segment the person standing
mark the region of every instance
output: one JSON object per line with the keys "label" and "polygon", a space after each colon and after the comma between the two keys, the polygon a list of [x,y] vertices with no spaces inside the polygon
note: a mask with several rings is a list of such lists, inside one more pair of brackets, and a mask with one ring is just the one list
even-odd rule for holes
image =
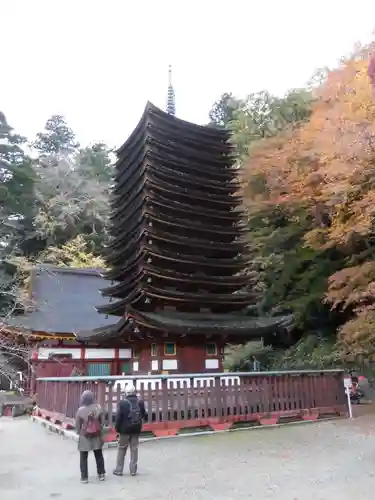
{"label": "person standing", "polygon": [[144,402],[137,397],[134,385],[128,384],[125,388],[125,399],[120,402],[117,409],[115,427],[116,431],[119,435],[117,459],[116,467],[113,473],[118,476],[122,476],[124,467],[125,458],[128,447],[130,447],[130,459],[129,468],[131,477],[137,474],[139,440],[143,421],[146,417],[146,414]]}
{"label": "person standing", "polygon": [[97,473],[100,481],[105,481],[105,467],[103,454],[102,450],[103,446],[103,437],[104,415],[100,406],[95,401],[95,397],[91,391],[84,391],[81,397],[80,403],[80,407],[77,412],[76,417],[76,431],[79,436],[78,445],[78,449],[80,454],[81,483],[88,483],[88,452],[93,451],[95,458],[97,469]]}

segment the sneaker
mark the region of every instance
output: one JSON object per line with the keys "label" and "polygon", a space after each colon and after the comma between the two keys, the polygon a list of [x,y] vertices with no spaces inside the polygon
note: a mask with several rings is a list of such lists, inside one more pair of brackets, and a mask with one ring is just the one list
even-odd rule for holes
{"label": "sneaker", "polygon": [[115,470],[114,469],[113,474],[116,476],[123,476],[123,472],[122,472]]}
{"label": "sneaker", "polygon": [[88,482],[88,478],[81,478],[80,481],[82,484],[87,484]]}
{"label": "sneaker", "polygon": [[105,481],[105,474],[100,474],[99,477],[99,481]]}
{"label": "sneaker", "polygon": [[136,476],[137,474],[137,472],[131,472],[130,475],[132,476]]}

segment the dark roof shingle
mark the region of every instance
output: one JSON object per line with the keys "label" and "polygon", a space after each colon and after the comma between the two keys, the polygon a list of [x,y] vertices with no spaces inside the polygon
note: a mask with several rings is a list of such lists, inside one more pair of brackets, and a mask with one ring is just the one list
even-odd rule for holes
{"label": "dark roof shingle", "polygon": [[33,269],[31,277],[32,301],[32,311],[25,314],[12,318],[11,325],[17,327],[26,328],[35,332],[60,333],[73,334],[82,330],[89,330],[112,326],[116,321],[97,312],[96,307],[101,296],[99,290],[109,286],[110,282],[101,277],[101,270],[97,269],[60,268],[44,264]]}

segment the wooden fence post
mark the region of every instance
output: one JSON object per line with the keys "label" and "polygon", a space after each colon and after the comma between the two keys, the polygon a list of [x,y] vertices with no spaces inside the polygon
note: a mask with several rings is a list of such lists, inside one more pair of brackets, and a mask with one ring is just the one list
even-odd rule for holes
{"label": "wooden fence post", "polygon": [[[232,422],[228,422],[226,417],[227,407],[227,402],[225,392],[225,388],[222,384],[221,377],[220,375],[215,375],[214,380],[214,385],[215,403],[214,408],[216,411],[216,418],[209,419],[211,428],[216,431],[229,429],[232,425]],[[210,403],[212,409],[212,397]]]}
{"label": "wooden fence post", "polygon": [[112,424],[108,422],[108,413],[105,402],[106,392],[106,385],[104,382],[100,381],[98,383],[98,403],[101,407],[103,411],[106,416],[106,425],[108,425]]}

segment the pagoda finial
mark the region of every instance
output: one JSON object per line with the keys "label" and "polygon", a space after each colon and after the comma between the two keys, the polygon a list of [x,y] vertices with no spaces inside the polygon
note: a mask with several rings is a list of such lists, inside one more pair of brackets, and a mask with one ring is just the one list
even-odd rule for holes
{"label": "pagoda finial", "polygon": [[175,116],[176,112],[175,103],[175,96],[174,89],[172,83],[172,69],[171,65],[169,65],[168,86],[167,103],[166,110],[168,114]]}

